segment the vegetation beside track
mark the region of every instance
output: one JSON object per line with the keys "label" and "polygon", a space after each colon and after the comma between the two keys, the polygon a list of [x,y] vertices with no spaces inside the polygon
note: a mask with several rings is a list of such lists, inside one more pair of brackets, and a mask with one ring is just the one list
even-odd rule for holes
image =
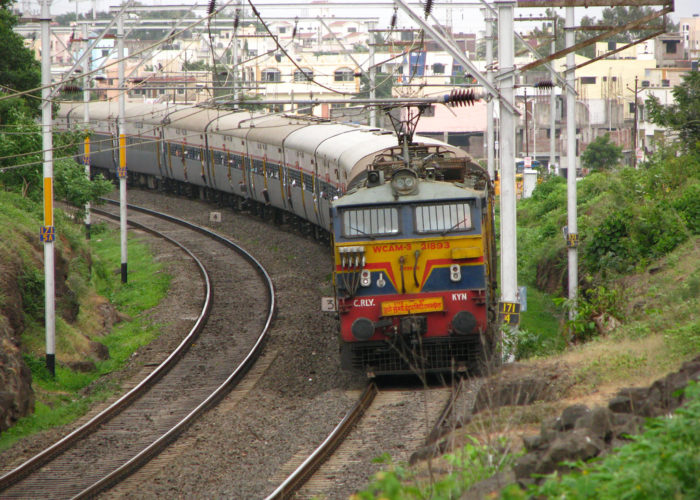
{"label": "vegetation beside track", "polygon": [[[44,284],[43,261],[36,229],[41,226],[41,207],[21,195],[0,191],[0,263],[9,275],[16,274],[18,278],[13,285],[8,279],[3,283],[5,294],[0,304],[0,327],[21,331],[21,355],[31,370],[35,404],[34,413],[17,421],[11,428],[0,435],[0,450],[6,448],[20,438],[42,430],[65,424],[84,414],[94,402],[105,400],[117,389],[113,383],[101,379],[104,375],[120,369],[137,348],[149,342],[159,334],[159,325],[151,323],[139,314],[155,305],[167,294],[170,278],[155,260],[148,247],[134,238],[129,239],[130,272],[128,285],[121,285],[119,269],[119,234],[101,224],[93,225],[92,239],[87,243],[82,228],[59,210],[55,215],[57,238],[55,247],[56,263],[56,377],[52,378],[45,367],[44,308]],[[128,320],[115,323],[110,331],[105,331],[105,310],[113,316]]]}

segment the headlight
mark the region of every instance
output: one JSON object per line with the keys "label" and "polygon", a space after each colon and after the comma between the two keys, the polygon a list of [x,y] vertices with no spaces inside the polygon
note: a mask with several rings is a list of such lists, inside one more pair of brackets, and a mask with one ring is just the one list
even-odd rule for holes
{"label": "headlight", "polygon": [[362,341],[366,341],[370,339],[374,334],[375,328],[373,322],[367,318],[360,317],[353,322],[351,326],[351,333],[357,340]]}
{"label": "headlight", "polygon": [[401,169],[393,174],[391,182],[392,188],[395,195],[407,195],[416,193],[418,185],[416,174],[412,170],[406,169]]}
{"label": "headlight", "polygon": [[477,326],[477,322],[476,319],[472,313],[468,311],[460,311],[453,317],[452,322],[452,328],[454,332],[459,335],[467,335],[473,333]]}

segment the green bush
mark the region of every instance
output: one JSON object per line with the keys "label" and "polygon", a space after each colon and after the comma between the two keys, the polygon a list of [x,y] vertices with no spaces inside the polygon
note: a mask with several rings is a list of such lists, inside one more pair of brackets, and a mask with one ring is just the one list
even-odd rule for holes
{"label": "green bush", "polygon": [[667,205],[663,206],[657,205],[645,205],[641,207],[631,225],[631,233],[632,243],[642,257],[649,258],[661,257],[674,249],[687,239],[688,235],[683,223],[678,214]]}
{"label": "green bush", "polygon": [[604,270],[613,270],[619,272],[629,271],[631,263],[635,262],[637,255],[630,239],[630,224],[632,217],[628,211],[610,213],[597,228],[593,228],[591,237],[587,238],[583,247],[583,260],[588,270],[594,273]]}
{"label": "green bush", "polygon": [[691,233],[696,235],[700,233],[700,181],[687,186],[682,192],[680,196],[673,202],[673,206],[680,216]]}
{"label": "green bush", "polygon": [[22,300],[22,310],[28,317],[37,321],[42,319],[44,315],[45,304],[44,297],[44,275],[43,268],[39,268],[31,265],[24,265],[19,276],[19,283],[20,293]]}

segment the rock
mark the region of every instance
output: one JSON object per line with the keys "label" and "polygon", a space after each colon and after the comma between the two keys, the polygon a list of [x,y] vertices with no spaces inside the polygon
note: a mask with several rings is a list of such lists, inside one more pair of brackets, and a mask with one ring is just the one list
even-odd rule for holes
{"label": "rock", "polygon": [[586,460],[598,456],[605,447],[603,441],[591,435],[587,429],[576,429],[566,434],[559,436],[551,445],[549,449],[543,456],[535,471],[539,474],[547,474],[557,470],[565,470],[569,468],[561,463],[567,461]]}
{"label": "rock", "polygon": [[531,436],[525,436],[522,438],[525,449],[529,452],[537,450],[545,444],[545,442],[541,435],[533,435]]}
{"label": "rock", "polygon": [[578,404],[570,406],[564,409],[559,419],[557,419],[557,430],[568,430],[573,429],[577,420],[582,417],[587,415],[591,412],[587,406]]}
{"label": "rock", "polygon": [[24,361],[18,348],[7,334],[8,330],[0,330],[0,432],[8,429],[21,417],[31,414],[34,408],[34,395],[31,385],[31,372]]}
{"label": "rock", "polygon": [[541,436],[544,442],[548,443],[553,441],[559,435],[558,426],[558,418],[552,418],[550,419],[546,419],[541,422]]}
{"label": "rock", "polygon": [[512,483],[516,480],[513,471],[507,470],[496,473],[494,476],[475,484],[466,492],[460,497],[460,500],[481,500],[485,498],[498,498],[498,494],[499,490]]}
{"label": "rock", "polygon": [[537,471],[540,460],[536,454],[532,453],[528,453],[516,459],[516,460],[512,468],[517,479],[523,479],[530,478]]}
{"label": "rock", "polygon": [[613,437],[619,439],[628,439],[629,436],[640,434],[643,429],[644,419],[640,416],[629,414],[615,414],[615,424],[613,430]]}
{"label": "rock", "polygon": [[575,423],[574,428],[579,429],[589,429],[594,436],[607,442],[613,437],[613,431],[614,414],[608,408],[602,407],[594,407],[591,411],[579,418]]}

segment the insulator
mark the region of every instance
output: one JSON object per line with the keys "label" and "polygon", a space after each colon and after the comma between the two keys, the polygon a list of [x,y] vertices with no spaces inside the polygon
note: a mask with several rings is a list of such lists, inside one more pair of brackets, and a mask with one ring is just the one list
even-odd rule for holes
{"label": "insulator", "polygon": [[80,92],[84,90],[80,87],[75,85],[66,85],[61,89],[65,92]]}
{"label": "insulator", "polygon": [[362,72],[358,70],[359,71],[354,72],[354,77],[357,78],[361,78],[362,74]]}
{"label": "insulator", "polygon": [[236,9],[236,10],[233,27],[234,32],[236,31],[239,25],[240,21],[240,9]]}
{"label": "insulator", "polygon": [[551,80],[543,80],[535,83],[534,86],[537,89],[551,89],[555,86]]}
{"label": "insulator", "polygon": [[395,10],[392,16],[390,24],[390,28],[391,30],[395,29],[397,21],[397,13]]}
{"label": "insulator", "polygon": [[208,15],[212,15],[216,8],[216,0],[210,0],[207,11],[208,13]]}
{"label": "insulator", "polygon": [[459,107],[463,106],[472,105],[479,100],[479,98],[472,89],[457,89],[451,91],[449,95],[444,95],[444,103]]}
{"label": "insulator", "polygon": [[429,17],[432,11],[433,5],[433,0],[426,0],[424,11],[426,20]]}
{"label": "insulator", "polygon": [[296,17],[295,20],[295,22],[292,34],[292,39],[294,39],[297,33],[298,21],[298,17]]}

